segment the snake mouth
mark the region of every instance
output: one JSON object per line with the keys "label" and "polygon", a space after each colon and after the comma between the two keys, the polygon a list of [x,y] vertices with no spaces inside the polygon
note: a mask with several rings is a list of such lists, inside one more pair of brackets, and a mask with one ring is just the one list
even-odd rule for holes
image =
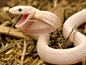
{"label": "snake mouth", "polygon": [[16,27],[20,27],[21,26],[28,20],[29,14],[24,14],[26,15],[22,15],[22,17],[20,21],[14,26]]}

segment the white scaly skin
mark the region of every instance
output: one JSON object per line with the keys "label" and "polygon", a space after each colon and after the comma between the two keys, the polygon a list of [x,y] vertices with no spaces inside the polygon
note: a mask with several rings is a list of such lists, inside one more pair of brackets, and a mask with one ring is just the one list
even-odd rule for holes
{"label": "white scaly skin", "polygon": [[[17,26],[15,27],[19,27],[20,30],[24,35],[29,36],[34,39],[38,40],[37,45],[37,51],[40,57],[46,62],[53,64],[75,64],[82,61],[80,60],[85,57],[86,57],[86,43],[85,41],[86,37],[82,34],[75,30],[73,30],[77,32],[73,34],[70,38],[71,42],[73,42],[76,47],[68,49],[55,49],[51,48],[48,46],[49,40],[50,36],[49,38],[49,33],[54,31],[57,25],[57,19],[56,15],[50,12],[46,11],[42,11],[38,10],[33,7],[29,6],[18,6],[11,8],[9,11],[10,13],[15,14],[29,14],[28,18],[27,19],[23,21],[23,23],[15,25]],[[86,20],[86,10],[82,10],[71,17],[64,23],[63,30],[64,37],[67,38],[69,35],[71,31],[74,27],[75,25],[76,27],[76,28],[80,25],[84,23]],[[19,11],[19,9],[22,9],[22,11]],[[37,37],[35,36],[33,35],[37,35]],[[22,19],[24,19],[23,17]],[[31,19],[33,20],[30,20]]]}

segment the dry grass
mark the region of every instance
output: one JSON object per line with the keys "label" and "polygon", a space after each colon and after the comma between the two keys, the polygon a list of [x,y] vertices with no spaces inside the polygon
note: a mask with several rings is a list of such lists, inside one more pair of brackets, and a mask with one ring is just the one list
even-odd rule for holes
{"label": "dry grass", "polygon": [[[62,34],[62,30],[64,21],[69,17],[75,13],[81,10],[86,8],[86,1],[84,0],[0,0],[0,65],[21,65],[19,64],[24,65],[22,64],[27,65],[52,65],[45,62],[41,59],[40,58],[37,53],[36,48],[36,41],[29,38],[28,38],[21,33],[16,27],[15,29],[15,24],[18,22],[21,17],[20,15],[13,15],[8,12],[11,7],[21,5],[33,6],[34,7],[41,10],[45,10],[50,11],[56,14],[58,18],[58,23],[57,30],[55,32],[51,33],[50,34],[51,38],[49,46],[53,47],[54,48],[67,48],[72,46],[71,43],[66,45],[64,44],[69,42],[68,38],[66,41],[64,38]],[[84,24],[80,26],[78,30],[79,31],[86,35],[86,25]],[[85,65],[86,59],[82,59],[82,63],[79,63]]]}

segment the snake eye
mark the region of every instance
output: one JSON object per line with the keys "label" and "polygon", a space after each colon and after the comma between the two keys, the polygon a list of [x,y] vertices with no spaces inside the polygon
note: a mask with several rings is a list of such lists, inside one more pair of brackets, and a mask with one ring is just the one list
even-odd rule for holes
{"label": "snake eye", "polygon": [[17,10],[20,12],[23,10],[20,8]]}

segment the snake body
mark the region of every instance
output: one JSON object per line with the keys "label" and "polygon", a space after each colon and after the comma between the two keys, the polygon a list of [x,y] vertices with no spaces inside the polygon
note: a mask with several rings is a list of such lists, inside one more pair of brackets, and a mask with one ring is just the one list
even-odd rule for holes
{"label": "snake body", "polygon": [[[37,43],[37,50],[38,54],[42,60],[43,59],[46,62],[53,64],[75,64],[82,61],[80,60],[85,57],[86,57],[86,44],[85,39],[86,39],[85,35],[82,34],[74,29],[73,33],[72,31],[72,36],[70,37],[70,41],[73,42],[76,47],[68,49],[55,49],[51,48],[48,46],[49,40],[50,36],[49,38],[49,33],[54,31],[56,29],[57,23],[57,16],[54,14],[50,12],[46,11],[41,11],[31,6],[18,6],[11,8],[9,11],[10,13],[15,14],[21,14],[23,15],[20,21],[20,23],[19,21],[16,25],[16,27],[19,27],[19,30],[25,35],[34,39],[38,40]],[[86,19],[86,10],[83,10],[79,12],[68,18],[65,22],[63,28],[63,34],[66,39],[67,39],[69,35],[74,27],[76,28],[80,25],[84,23],[85,23]]]}

